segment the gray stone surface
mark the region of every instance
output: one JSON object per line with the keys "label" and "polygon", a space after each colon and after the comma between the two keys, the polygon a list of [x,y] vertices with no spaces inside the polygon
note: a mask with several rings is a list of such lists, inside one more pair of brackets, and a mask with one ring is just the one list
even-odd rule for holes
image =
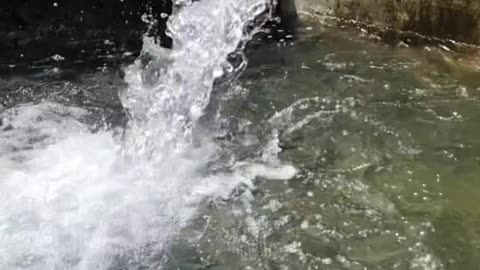
{"label": "gray stone surface", "polygon": [[382,25],[405,31],[412,31],[431,36],[447,39],[451,39],[462,42],[474,44],[480,44],[480,0],[297,0],[297,7],[301,10],[308,10],[336,16],[341,18],[352,19],[373,24]]}

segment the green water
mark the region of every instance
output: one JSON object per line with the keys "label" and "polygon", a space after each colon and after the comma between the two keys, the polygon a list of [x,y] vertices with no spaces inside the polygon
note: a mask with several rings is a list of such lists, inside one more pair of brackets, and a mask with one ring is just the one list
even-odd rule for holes
{"label": "green water", "polygon": [[[281,45],[273,44],[262,45],[249,52],[250,67],[235,85],[228,90],[228,99],[222,113],[235,119],[236,139],[255,141],[249,150],[265,146],[266,139],[278,135],[282,161],[299,169],[298,175],[290,181],[257,180],[255,190],[241,190],[229,202],[219,201],[206,208],[169,251],[167,269],[459,269],[480,269],[480,178],[480,101],[480,73],[476,68],[474,56],[456,55],[434,46],[427,48],[402,48],[389,46],[360,35],[358,31],[317,25],[312,28],[303,27],[298,40]],[[471,58],[468,62],[460,59]]]}
{"label": "green water", "polygon": [[[380,269],[419,270],[442,269],[461,270],[480,269],[480,178],[480,64],[478,54],[461,55],[449,52],[439,46],[410,48],[387,45],[354,28],[341,29],[320,24],[300,27],[298,39],[282,43],[262,42],[252,44],[248,51],[249,67],[240,78],[231,85],[218,85],[212,94],[212,103],[207,110],[205,122],[218,113],[228,134],[218,138],[220,162],[233,156],[238,160],[262,160],[262,155],[279,153],[280,164],[290,164],[298,169],[297,177],[288,181],[256,179],[254,188],[239,187],[228,200],[213,198],[199,211],[198,216],[170,245],[162,258],[146,269],[194,269],[237,270],[260,269],[299,270],[316,269],[335,270]],[[132,54],[107,48],[112,56],[98,57],[99,53],[87,46],[84,50],[92,53],[93,69],[85,64],[90,58],[80,55],[78,61],[66,51],[62,53],[72,65],[38,61],[38,66],[1,64],[0,109],[10,108],[22,103],[51,100],[67,105],[72,104],[99,113],[98,119],[91,119],[94,123],[106,121],[109,126],[122,126],[125,122],[123,111],[117,97],[117,91],[125,87],[115,66],[133,61]],[[109,45],[104,41],[91,44],[93,49]]]}

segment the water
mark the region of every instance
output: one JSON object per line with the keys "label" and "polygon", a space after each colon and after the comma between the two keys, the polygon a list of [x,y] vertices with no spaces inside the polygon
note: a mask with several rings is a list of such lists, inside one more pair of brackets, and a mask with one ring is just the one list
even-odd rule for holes
{"label": "water", "polygon": [[[248,67],[239,78],[235,79],[244,68],[241,56],[230,55],[253,33],[243,31],[250,20],[265,10],[264,1],[212,1],[187,4],[169,23],[176,47],[171,52],[158,47],[145,38],[143,51],[138,60],[126,69],[124,83],[111,68],[117,62],[129,63],[129,52],[118,51],[102,63],[99,70],[80,68],[67,59],[59,69],[54,62],[42,73],[34,69],[5,76],[1,86],[0,169],[0,269],[477,269],[479,262],[479,215],[476,205],[478,158],[478,71],[474,55],[456,55],[436,46],[425,48],[390,47],[353,28],[343,29],[313,22],[300,27],[297,40],[287,39],[281,42],[255,41],[247,48]],[[70,67],[74,76],[64,76]]]}
{"label": "water", "polygon": [[[218,173],[209,167],[216,163],[218,148],[208,131],[196,126],[208,102],[215,79],[237,70],[227,62],[227,56],[243,44],[253,32],[246,30],[261,14],[268,11],[267,1],[253,0],[249,1],[205,1],[201,3],[185,3],[169,21],[169,31],[174,41],[174,50],[163,49],[146,36],[142,53],[138,60],[126,70],[125,80],[128,85],[119,95],[128,120],[126,128],[102,120],[107,117],[113,119],[122,116],[109,115],[108,108],[96,105],[94,110],[72,101],[77,91],[87,95],[85,87],[64,83],[56,93],[49,82],[39,83],[42,92],[48,90],[47,96],[27,103],[10,101],[10,94],[5,95],[6,108],[2,110],[1,185],[1,231],[0,268],[5,269],[138,269],[158,267],[166,245],[195,214],[200,205],[209,198],[227,198],[233,189],[243,183],[249,185],[257,173],[268,169],[268,162],[240,164],[232,157],[231,164],[217,167]],[[276,164],[280,171],[293,175],[294,169]],[[66,102],[50,100],[52,96],[64,98]],[[37,92],[32,90],[20,86],[18,91]],[[53,61],[63,60],[64,56],[54,56]],[[108,96],[104,96],[102,102],[109,103]],[[95,91],[109,91],[98,87]],[[59,73],[58,68],[53,68],[53,73]],[[88,102],[85,95],[82,102]]]}
{"label": "water", "polygon": [[[477,127],[479,82],[473,75],[479,73],[474,55],[454,55],[439,47],[423,48],[397,48],[384,45],[352,29],[340,30],[320,24],[302,30],[301,38],[292,46],[264,46],[251,53],[251,66],[239,84],[252,90],[247,97],[231,102],[240,111],[232,112],[240,123],[248,123],[248,130],[260,125],[277,130],[282,151],[281,158],[292,162],[300,171],[295,179],[287,182],[259,181],[254,191],[245,193],[232,203],[207,211],[209,232],[203,235],[197,256],[220,269],[478,269],[478,215],[475,198],[478,151]],[[469,65],[463,59],[471,59]]]}

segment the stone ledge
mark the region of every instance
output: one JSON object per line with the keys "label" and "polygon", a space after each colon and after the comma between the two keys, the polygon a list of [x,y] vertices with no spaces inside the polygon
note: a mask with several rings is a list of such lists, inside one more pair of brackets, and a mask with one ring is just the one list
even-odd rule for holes
{"label": "stone ledge", "polygon": [[322,14],[335,16],[340,18],[351,19],[373,24],[385,26],[403,31],[411,31],[430,36],[446,39],[450,39],[461,42],[480,45],[480,0],[296,0],[299,10],[310,12],[314,11]]}

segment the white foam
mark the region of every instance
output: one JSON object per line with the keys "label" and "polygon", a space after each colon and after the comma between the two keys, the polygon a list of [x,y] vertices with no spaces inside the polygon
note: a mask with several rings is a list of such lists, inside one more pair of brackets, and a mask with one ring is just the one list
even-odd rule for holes
{"label": "white foam", "polygon": [[[33,122],[32,126],[55,131],[48,135],[49,144],[34,143],[31,148],[17,151],[17,156],[23,156],[21,160],[11,159],[11,155],[0,156],[2,177],[0,187],[0,269],[49,269],[64,268],[87,269],[106,269],[113,259],[126,253],[140,260],[146,260],[148,256],[132,254],[142,251],[142,246],[150,245],[152,250],[161,250],[170,237],[179,231],[194,214],[199,204],[207,197],[228,197],[230,192],[242,182],[252,186],[250,176],[235,173],[212,175],[202,174],[216,149],[214,144],[205,143],[200,147],[190,147],[188,152],[179,152],[172,154],[163,163],[153,167],[147,163],[131,161],[120,155],[120,147],[110,132],[88,133],[75,131],[87,129],[75,118],[65,118],[65,123],[52,123],[50,110],[43,111],[34,105],[21,107],[22,112],[10,120],[21,128],[25,119],[50,119]],[[18,131],[22,138],[26,134]],[[14,124],[12,132],[17,132]]]}

